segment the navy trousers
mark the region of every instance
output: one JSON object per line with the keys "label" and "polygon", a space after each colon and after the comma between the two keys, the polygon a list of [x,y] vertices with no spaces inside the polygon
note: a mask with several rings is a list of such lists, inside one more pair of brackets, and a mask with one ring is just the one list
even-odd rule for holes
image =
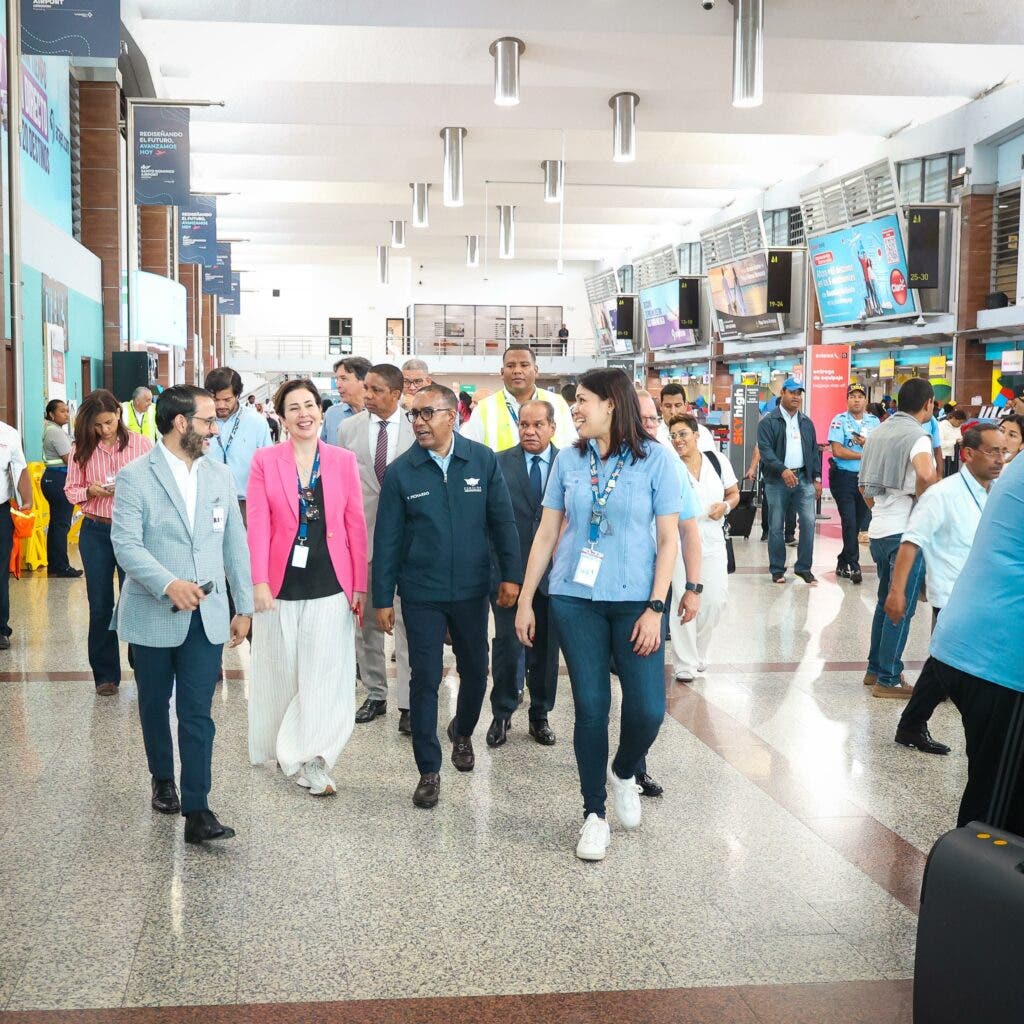
{"label": "navy trousers", "polygon": [[47,533],[47,555],[48,571],[52,573],[66,572],[71,567],[67,553],[67,536],[72,523],[73,507],[66,497],[64,491],[67,478],[67,468],[50,467],[45,470],[41,482],[41,490],[49,506],[50,518]]}
{"label": "navy trousers", "polygon": [[559,647],[547,595],[536,593],[532,606],[536,617],[536,631],[532,648],[527,649],[519,641],[515,633],[516,606],[501,609],[496,602],[496,594],[492,595],[491,604],[495,622],[495,635],[492,648],[492,676],[491,705],[494,718],[511,719],[518,706],[518,672],[522,655],[525,651],[526,683],[530,694],[529,721],[545,721],[554,706],[557,687]]}
{"label": "navy trousers", "polygon": [[96,685],[107,682],[119,684],[121,679],[120,651],[117,634],[110,626],[115,603],[113,579],[116,571],[119,586],[123,585],[124,574],[116,560],[112,546],[110,525],[86,517],[82,523],[79,539],[79,548],[84,570],[89,607],[88,656]]}
{"label": "navy trousers", "polygon": [[455,732],[459,736],[471,736],[478,722],[487,686],[488,662],[488,596],[484,594],[472,599],[448,602],[418,602],[402,596],[402,610],[407,636],[410,670],[410,721],[415,760],[420,774],[439,772],[443,756],[437,734],[438,692],[443,670],[443,649],[446,632],[450,634],[459,676]]}
{"label": "navy trousers", "polygon": [[179,647],[167,648],[133,645],[140,717],[149,770],[154,779],[166,780],[175,778],[174,759],[169,710],[172,690],[175,696],[180,764],[180,798],[182,815],[208,809],[208,796],[211,786],[211,765],[215,726],[211,716],[211,706],[224,645],[211,643],[207,638],[200,613],[193,611],[186,640]]}
{"label": "navy trousers", "polygon": [[10,574],[8,570],[13,546],[13,524],[10,513],[10,502],[2,502],[0,506],[0,633],[9,637],[12,632],[9,625],[10,611],[9,584]]}

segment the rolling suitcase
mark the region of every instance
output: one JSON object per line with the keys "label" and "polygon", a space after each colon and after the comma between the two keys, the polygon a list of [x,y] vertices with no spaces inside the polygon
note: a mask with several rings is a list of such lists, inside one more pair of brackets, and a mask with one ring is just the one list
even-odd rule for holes
{"label": "rolling suitcase", "polygon": [[1024,957],[1021,946],[1024,929],[1024,839],[999,827],[1005,819],[1024,749],[1024,694],[1015,703],[988,817],[993,824],[976,822],[942,835],[933,848],[926,865],[918,927],[914,985],[914,1024],[1018,1024],[1024,1020]]}
{"label": "rolling suitcase", "polygon": [[754,500],[756,492],[756,483],[745,479],[740,482],[740,499],[738,505],[728,514],[729,532],[731,537],[749,537],[752,530],[757,510]]}

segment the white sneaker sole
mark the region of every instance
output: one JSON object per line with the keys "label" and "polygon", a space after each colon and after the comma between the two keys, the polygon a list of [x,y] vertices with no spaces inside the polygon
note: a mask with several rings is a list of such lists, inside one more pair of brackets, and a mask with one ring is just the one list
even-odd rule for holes
{"label": "white sneaker sole", "polygon": [[297,785],[305,789],[310,789],[311,785],[307,779],[303,775],[299,774],[295,780]]}
{"label": "white sneaker sole", "polygon": [[576,851],[577,858],[586,862],[599,862],[606,858],[606,848],[601,850],[590,850],[582,851],[578,845]]}
{"label": "white sneaker sole", "polygon": [[685,682],[695,681],[695,677],[693,673],[683,670],[676,670],[674,677],[676,681]]}

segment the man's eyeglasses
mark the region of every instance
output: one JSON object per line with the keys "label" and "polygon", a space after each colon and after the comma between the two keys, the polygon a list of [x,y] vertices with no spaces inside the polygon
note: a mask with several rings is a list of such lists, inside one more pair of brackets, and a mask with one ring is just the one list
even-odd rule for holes
{"label": "man's eyeglasses", "polygon": [[423,387],[427,382],[425,378],[414,378],[416,379],[405,378],[404,381],[405,387],[417,389],[417,390]]}
{"label": "man's eyeglasses", "polygon": [[994,459],[1005,459],[1007,452],[1007,448],[987,448],[983,447],[978,449],[978,451],[987,456]]}
{"label": "man's eyeglasses", "polygon": [[413,409],[406,412],[406,417],[410,423],[415,423],[417,418],[422,418],[424,422],[429,422],[437,412],[454,412],[454,410],[446,407],[435,409],[431,407],[425,407],[419,410]]}
{"label": "man's eyeglasses", "polygon": [[641,416],[641,422],[646,425],[657,425],[660,421],[660,417],[656,416]]}
{"label": "man's eyeglasses", "polygon": [[194,415],[189,417],[190,422],[196,422],[205,423],[208,430],[212,430],[218,419],[216,416],[210,417],[199,417]]}

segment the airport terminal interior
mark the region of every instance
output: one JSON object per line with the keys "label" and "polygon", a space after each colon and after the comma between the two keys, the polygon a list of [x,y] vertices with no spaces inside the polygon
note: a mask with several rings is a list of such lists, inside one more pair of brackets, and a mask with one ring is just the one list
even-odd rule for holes
{"label": "airport terminal interior", "polygon": [[[633,1024],[962,1024],[1024,1020],[1024,984],[1016,967],[1024,858],[1024,559],[1005,542],[1024,500],[1024,259],[1019,248],[1024,147],[1024,6],[1016,0],[583,0],[573,3],[387,0],[3,0],[0,482],[0,561],[10,549],[9,608],[0,585],[0,1018],[15,1024],[626,1022]],[[608,701],[608,756],[593,748],[594,701]],[[168,726],[174,736],[172,779],[156,751]],[[637,608],[635,632],[618,644],[624,608]],[[927,724],[903,715],[936,692]],[[264,758],[254,738],[276,713]]]}

